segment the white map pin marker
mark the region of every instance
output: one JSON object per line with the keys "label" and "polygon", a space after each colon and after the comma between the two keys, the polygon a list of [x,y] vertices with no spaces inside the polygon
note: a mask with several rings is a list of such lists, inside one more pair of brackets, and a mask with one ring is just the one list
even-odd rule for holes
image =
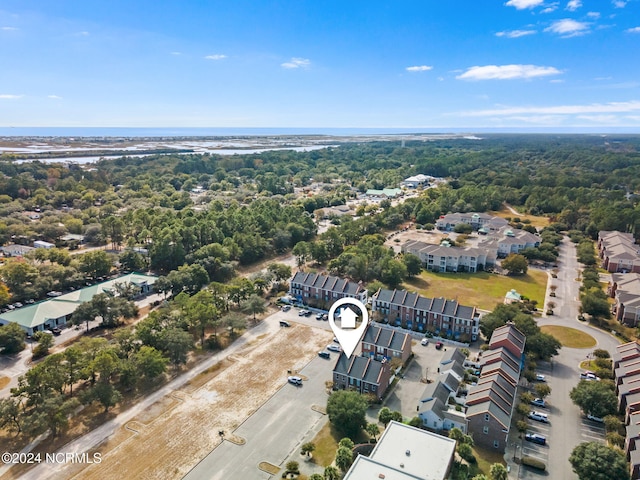
{"label": "white map pin marker", "polygon": [[[328,314],[328,320],[331,327],[341,346],[343,351],[348,358],[352,355],[358,344],[363,336],[368,325],[368,313],[365,305],[360,301],[353,298],[345,297],[335,302],[331,307]],[[334,319],[335,310],[343,305],[347,305],[342,310],[340,314],[341,322],[341,327],[337,326]],[[360,326],[356,328],[356,322],[357,314],[352,307],[359,309],[362,315],[362,322]]]}

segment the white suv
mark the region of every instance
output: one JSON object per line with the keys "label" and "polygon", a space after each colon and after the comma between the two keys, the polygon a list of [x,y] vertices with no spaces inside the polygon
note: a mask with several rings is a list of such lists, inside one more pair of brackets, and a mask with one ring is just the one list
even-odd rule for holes
{"label": "white suv", "polygon": [[532,419],[533,420],[545,423],[549,423],[548,416],[545,414],[540,412],[534,411],[533,411],[528,414],[528,418]]}

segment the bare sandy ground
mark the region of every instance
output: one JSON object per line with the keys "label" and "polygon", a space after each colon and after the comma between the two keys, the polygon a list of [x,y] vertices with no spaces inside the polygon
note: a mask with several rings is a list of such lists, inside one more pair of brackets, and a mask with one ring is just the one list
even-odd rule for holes
{"label": "bare sandy ground", "polygon": [[[259,337],[251,344],[221,362],[220,366],[209,370],[189,384],[167,396],[121,428],[95,451],[102,453],[101,464],[78,465],[71,478],[68,469],[63,476],[54,476],[51,478],[100,479],[166,479],[181,478],[195,464],[221,442],[218,432],[223,429],[227,438],[242,443],[240,438],[233,438],[232,432],[285,383],[289,370],[299,370],[331,340],[331,333],[296,324],[290,328],[271,331]],[[199,386],[199,378],[210,378]]]}

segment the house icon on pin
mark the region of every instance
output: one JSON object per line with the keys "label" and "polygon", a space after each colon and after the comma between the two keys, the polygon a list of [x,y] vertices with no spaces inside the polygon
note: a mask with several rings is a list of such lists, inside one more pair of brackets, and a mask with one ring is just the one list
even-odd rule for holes
{"label": "house icon on pin", "polygon": [[339,315],[341,322],[341,328],[346,329],[356,329],[356,321],[357,315],[352,309],[347,307],[342,310]]}

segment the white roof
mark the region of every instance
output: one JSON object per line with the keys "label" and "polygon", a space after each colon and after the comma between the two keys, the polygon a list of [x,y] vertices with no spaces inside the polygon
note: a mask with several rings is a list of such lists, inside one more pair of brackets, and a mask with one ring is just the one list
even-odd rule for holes
{"label": "white roof", "polygon": [[380,472],[384,474],[386,480],[395,479],[401,480],[410,479],[433,480],[445,480],[454,454],[456,444],[454,440],[420,429],[392,421],[388,425],[371,454],[368,461],[356,462],[344,479],[378,479]]}

